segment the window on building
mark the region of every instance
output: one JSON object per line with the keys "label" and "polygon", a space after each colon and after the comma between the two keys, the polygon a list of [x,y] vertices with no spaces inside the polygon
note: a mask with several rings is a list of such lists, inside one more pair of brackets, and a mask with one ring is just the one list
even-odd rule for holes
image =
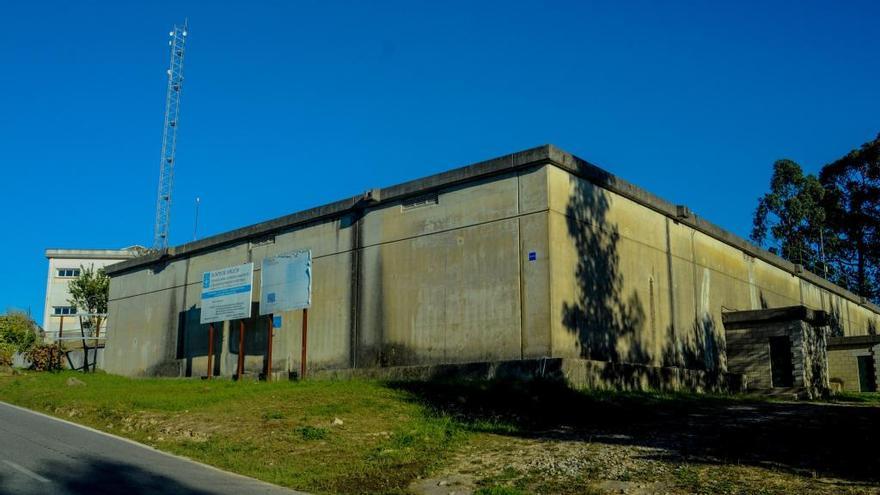
{"label": "window on building", "polygon": [[58,316],[63,315],[73,315],[77,313],[77,310],[75,306],[53,306],[53,314]]}
{"label": "window on building", "polygon": [[402,201],[401,206],[402,211],[406,211],[426,206],[437,205],[439,200],[437,193],[430,193],[406,199]]}
{"label": "window on building", "polygon": [[80,276],[80,268],[57,268],[57,277],[76,277]]}

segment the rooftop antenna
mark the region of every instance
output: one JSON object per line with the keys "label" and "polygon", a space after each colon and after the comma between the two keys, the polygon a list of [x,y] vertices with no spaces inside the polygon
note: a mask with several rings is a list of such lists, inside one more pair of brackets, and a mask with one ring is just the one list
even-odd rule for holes
{"label": "rooftop antenna", "polygon": [[193,232],[193,241],[197,240],[197,232],[199,215],[200,197],[196,197],[195,202],[195,216]]}
{"label": "rooftop antenna", "polygon": [[183,69],[188,20],[182,26],[174,25],[169,35],[170,57],[170,65],[167,71],[168,81],[165,110],[161,158],[154,232],[153,249],[159,250],[167,248],[169,231],[174,167],[181,92],[183,80]]}

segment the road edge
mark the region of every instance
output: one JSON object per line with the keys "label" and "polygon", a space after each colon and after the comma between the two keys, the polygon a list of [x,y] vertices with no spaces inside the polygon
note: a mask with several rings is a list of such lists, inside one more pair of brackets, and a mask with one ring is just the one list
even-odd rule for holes
{"label": "road edge", "polygon": [[306,492],[303,492],[271,483],[238,473],[226,470],[180,455],[164,451],[143,443],[127,438],[57,417],[38,411],[4,401],[0,399],[0,404],[8,407],[63,423],[124,442],[166,456],[205,467],[218,472],[253,481],[274,488],[288,490],[293,494],[306,495],[310,495]]}

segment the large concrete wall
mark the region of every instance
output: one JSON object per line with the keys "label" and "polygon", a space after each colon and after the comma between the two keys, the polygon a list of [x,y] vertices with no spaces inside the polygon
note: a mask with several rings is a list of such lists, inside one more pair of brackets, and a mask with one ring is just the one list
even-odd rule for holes
{"label": "large concrete wall", "polygon": [[[254,287],[259,287],[259,268],[262,258],[301,249],[313,250],[313,305],[309,312],[308,365],[312,370],[511,359],[547,355],[547,282],[546,167],[531,167],[386,203],[356,209],[335,218],[237,242],[170,261],[154,263],[112,276],[109,310],[113,334],[107,341],[107,371],[129,375],[177,374],[200,375],[207,371],[207,326],[197,325],[202,272],[248,262],[255,262]],[[273,339],[274,370],[298,370],[301,350],[301,311],[282,314],[282,326]],[[217,372],[228,375],[234,372],[238,348],[238,322],[228,323],[217,327]],[[264,364],[266,326],[254,320],[247,322],[245,336],[257,334],[246,342],[246,369],[258,373]],[[528,251],[535,251],[539,259],[528,262]]]}
{"label": "large concrete wall", "polygon": [[[657,211],[663,202],[653,200],[638,202],[614,191],[613,178],[584,179],[577,168],[548,167],[549,207],[549,233],[551,241],[551,302],[552,356],[576,357],[663,366],[676,365],[690,368],[726,371],[725,334],[720,314],[725,311],[772,308],[802,304],[829,311],[836,320],[837,331],[843,335],[864,335],[877,328],[878,314],[853,296],[849,298],[810,281],[793,266],[790,272],[754,255],[758,248],[744,249],[696,228],[683,219]],[[609,188],[595,184],[608,180]]]}
{"label": "large concrete wall", "polygon": [[[656,197],[549,145],[376,191],[372,203],[356,197],[192,243],[111,267],[110,323],[106,361],[108,371],[130,375],[206,373],[207,327],[197,325],[202,272],[251,261],[255,263],[255,287],[259,286],[259,264],[264,257],[300,249],[313,250],[313,305],[309,313],[309,368],[316,370],[551,357],[572,357],[715,371],[727,370],[721,311],[755,309],[803,304],[833,313],[839,334],[860,335],[877,328],[877,308],[842,290]],[[275,371],[299,369],[301,312],[283,313],[283,323],[273,339]],[[237,357],[238,323],[218,328],[216,372],[232,375]],[[253,373],[262,369],[266,328],[255,320],[247,322],[246,364]]]}

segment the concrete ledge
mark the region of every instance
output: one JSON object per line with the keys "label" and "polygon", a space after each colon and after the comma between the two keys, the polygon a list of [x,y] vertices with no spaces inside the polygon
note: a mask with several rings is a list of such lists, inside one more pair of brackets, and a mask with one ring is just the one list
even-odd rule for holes
{"label": "concrete ledge", "polygon": [[872,346],[880,343],[880,335],[863,335],[859,336],[827,337],[827,346],[829,349],[834,348],[838,348],[854,346]]}
{"label": "concrete ledge", "polygon": [[819,326],[823,326],[829,324],[829,318],[827,312],[819,310],[814,310],[802,305],[756,310],[725,312],[721,315],[725,330],[743,329],[771,323],[797,321],[804,321]]}
{"label": "concrete ledge", "polygon": [[433,365],[314,371],[309,378],[320,379],[371,379],[393,381],[421,381],[451,379],[474,380],[524,380],[540,378],[563,381],[573,388],[580,389],[629,391],[683,391],[725,393],[738,393],[746,391],[747,385],[744,375],[728,373],[717,374],[704,371],[669,367],[656,367],[633,364],[563,358],[537,359]]}

